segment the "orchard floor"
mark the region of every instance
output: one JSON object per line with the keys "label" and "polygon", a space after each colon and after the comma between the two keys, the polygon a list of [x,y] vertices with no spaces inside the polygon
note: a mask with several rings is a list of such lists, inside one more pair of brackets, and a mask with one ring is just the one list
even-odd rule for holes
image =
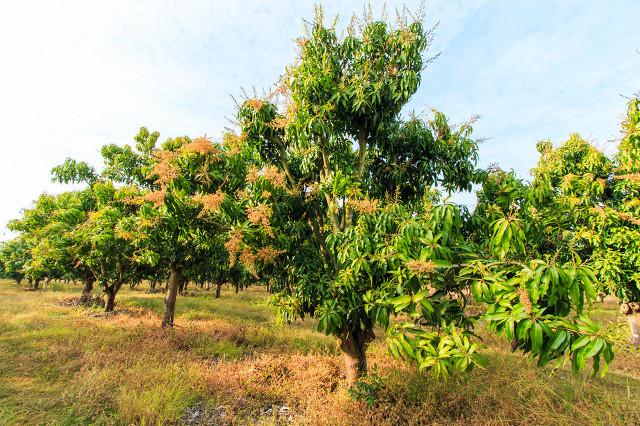
{"label": "orchard floor", "polygon": [[315,321],[306,320],[283,326],[276,325],[274,311],[265,304],[266,292],[255,288],[236,295],[228,288],[217,301],[211,292],[190,289],[191,295],[178,297],[175,329],[163,330],[159,327],[164,295],[125,288],[117,298],[116,314],[106,317],[98,310],[65,305],[64,301],[80,293],[80,286],[55,283],[47,290],[33,292],[3,280],[0,284],[0,425],[221,424],[274,424],[379,425],[426,424],[451,425],[592,425],[640,425],[640,351],[626,345],[626,328],[615,324],[622,320],[613,303],[596,306],[595,315],[608,323],[615,340],[620,342],[613,366],[604,378],[592,379],[588,373],[576,375],[564,370],[538,369],[530,359],[510,352],[505,342],[487,338],[490,366],[441,382],[388,357],[383,339],[377,339],[368,352],[370,368],[376,373],[371,389],[377,389],[377,400],[369,407],[365,401],[353,401],[345,390],[341,360],[333,340],[315,331]]}

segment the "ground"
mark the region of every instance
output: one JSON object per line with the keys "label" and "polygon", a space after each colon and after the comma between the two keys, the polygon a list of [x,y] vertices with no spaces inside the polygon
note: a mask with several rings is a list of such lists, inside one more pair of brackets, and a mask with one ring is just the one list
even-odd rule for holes
{"label": "ground", "polygon": [[107,317],[98,309],[80,308],[67,302],[80,294],[80,285],[55,283],[47,290],[32,292],[5,280],[0,285],[0,424],[105,425],[118,424],[265,424],[388,425],[413,424],[468,425],[492,424],[507,425],[525,424],[546,425],[580,424],[629,425],[640,424],[640,351],[626,344],[628,335],[614,304],[597,304],[594,315],[606,322],[618,344],[615,362],[604,378],[591,378],[589,373],[575,375],[564,369],[538,368],[528,357],[511,353],[507,342],[485,336],[490,366],[442,382],[419,373],[388,355],[383,338],[378,338],[368,350],[373,373],[359,400],[352,399],[345,390],[341,358],[332,339],[315,331],[315,321],[308,320],[282,326],[276,325],[274,311],[265,304],[266,294],[262,287],[237,293],[225,288],[221,299],[214,299],[213,292],[194,290],[178,298],[175,329],[160,329],[163,294],[147,294],[144,289],[123,289],[117,299],[116,313]]}

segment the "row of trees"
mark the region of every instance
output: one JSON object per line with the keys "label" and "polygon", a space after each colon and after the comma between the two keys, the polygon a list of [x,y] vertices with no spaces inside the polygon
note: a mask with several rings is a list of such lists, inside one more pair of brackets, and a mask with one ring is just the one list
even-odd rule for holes
{"label": "row of trees", "polygon": [[[618,153],[610,159],[576,135],[555,150],[549,142],[538,143],[541,157],[530,184],[501,169],[478,170],[478,146],[469,123],[453,127],[439,111],[428,118],[400,113],[419,87],[432,34],[419,21],[400,16],[397,26],[369,19],[350,26],[341,38],[334,27],[325,25],[320,11],[298,43],[299,57],[267,96],[245,100],[238,106],[237,129],[225,133],[220,139],[177,137],[158,145],[159,133],[141,129],[133,146],[106,145],[102,150],[104,165],[100,170],[71,159],[53,169],[53,179],[62,183],[84,183],[84,189],[42,196],[9,227],[19,235],[1,247],[2,273],[18,282],[27,278],[35,289],[42,280],[63,279],[82,280],[86,297],[96,283],[106,295],[106,310],[113,310],[117,293],[125,283],[168,280],[162,326],[172,326],[178,290],[185,281],[267,285],[282,322],[310,316],[318,319],[319,330],[335,337],[344,355],[348,382],[353,383],[366,373],[366,350],[377,326],[385,330],[391,354],[413,362],[440,377],[482,365],[481,343],[473,331],[477,318],[466,306],[473,300],[487,306],[482,317],[492,330],[512,340],[513,348],[528,352],[542,364],[570,362],[577,371],[591,358],[595,370],[604,372],[614,356],[606,334],[585,314],[599,291],[617,296],[630,322],[634,344],[640,341],[639,305],[640,153],[640,99],[631,100]],[[480,185],[475,212],[447,202],[441,192],[471,191],[473,183]]]}

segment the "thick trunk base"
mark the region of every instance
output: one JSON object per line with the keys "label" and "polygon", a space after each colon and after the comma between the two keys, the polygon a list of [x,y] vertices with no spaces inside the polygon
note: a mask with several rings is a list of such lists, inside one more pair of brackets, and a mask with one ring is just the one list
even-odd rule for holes
{"label": "thick trunk base", "polygon": [[90,279],[86,279],[85,281],[84,279],[84,284],[83,289],[80,300],[83,301],[87,301],[91,299],[91,294],[93,287],[93,283],[94,281]]}
{"label": "thick trunk base", "polygon": [[215,297],[216,299],[221,297],[221,291],[222,283],[218,283],[216,284],[216,288]]}
{"label": "thick trunk base", "polygon": [[105,303],[105,312],[113,312],[113,311],[115,307],[115,300],[116,292],[114,291],[108,290],[110,291],[106,291],[107,299]]}
{"label": "thick trunk base", "polygon": [[374,339],[375,335],[371,329],[365,330],[358,330],[341,334],[337,339],[339,348],[342,350],[345,364],[345,373],[348,386],[353,387],[361,378],[367,374],[367,369],[366,350],[370,341]]}

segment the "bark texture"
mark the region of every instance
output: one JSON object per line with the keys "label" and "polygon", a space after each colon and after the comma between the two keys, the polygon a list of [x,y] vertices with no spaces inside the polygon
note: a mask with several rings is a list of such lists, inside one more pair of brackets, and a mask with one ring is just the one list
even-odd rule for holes
{"label": "bark texture", "polygon": [[116,292],[114,288],[107,288],[105,291],[107,298],[105,305],[105,312],[111,312],[114,310],[115,306],[115,302]]}
{"label": "bark texture", "polygon": [[91,278],[85,278],[83,282],[84,282],[83,289],[81,296],[81,301],[91,300],[91,292],[93,288],[93,285],[95,280]]}
{"label": "bark texture", "polygon": [[374,339],[375,336],[372,329],[362,330],[358,329],[343,333],[337,337],[339,348],[342,350],[345,363],[345,370],[347,383],[351,387],[355,385],[358,380],[367,374],[367,369],[366,350],[370,342]]}
{"label": "bark texture", "polygon": [[620,309],[625,316],[629,325],[631,337],[632,344],[636,346],[640,345],[640,303],[636,302],[630,302],[621,304]]}
{"label": "bark texture", "polygon": [[220,298],[221,294],[221,290],[222,284],[221,282],[218,282],[216,285],[215,299]]}
{"label": "bark texture", "polygon": [[162,327],[173,326],[176,300],[179,288],[182,281],[182,267],[170,267],[170,275],[165,302],[165,310],[162,323]]}

